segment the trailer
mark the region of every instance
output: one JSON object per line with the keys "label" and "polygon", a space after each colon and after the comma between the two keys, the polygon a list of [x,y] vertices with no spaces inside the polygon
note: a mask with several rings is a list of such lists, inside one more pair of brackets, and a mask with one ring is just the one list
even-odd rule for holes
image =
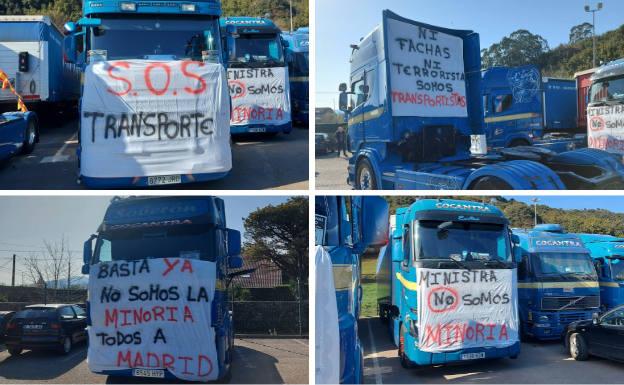
{"label": "trailer", "polygon": [[[63,35],[52,23],[48,16],[0,16],[0,69],[8,75],[11,83],[17,92],[29,107],[56,109],[75,107],[80,96],[80,72],[76,65],[65,61],[63,53]],[[6,111],[6,104],[13,104],[15,97],[8,89],[0,90],[0,103]]]}
{"label": "trailer", "polygon": [[577,94],[577,126],[585,132],[587,129],[587,107],[589,99],[589,91],[591,84],[591,78],[598,68],[591,69],[575,73],[574,76],[576,82]]}
{"label": "trailer", "polygon": [[483,121],[483,103],[481,95],[481,65],[479,36],[476,32],[438,27],[407,19],[386,10],[379,26],[352,47],[350,82],[339,85],[340,109],[348,114],[350,148],[354,153],[348,164],[348,183],[358,189],[392,189],[407,190],[452,189],[496,190],[549,189],[607,189],[624,187],[624,169],[620,159],[604,151],[585,149],[557,153],[541,148],[526,147],[521,150],[514,148],[488,152]]}
{"label": "trailer", "polygon": [[621,238],[609,235],[593,234],[579,234],[579,236],[590,252],[599,278],[601,308],[603,311],[610,310],[624,304],[624,238]]}
{"label": "trailer", "polygon": [[482,75],[482,92],[484,104],[484,119],[488,149],[508,147],[537,146],[559,152],[567,151],[587,146],[587,134],[578,134],[577,121],[576,87],[575,80],[543,77],[538,67],[533,65],[518,67],[495,67],[485,70]]}

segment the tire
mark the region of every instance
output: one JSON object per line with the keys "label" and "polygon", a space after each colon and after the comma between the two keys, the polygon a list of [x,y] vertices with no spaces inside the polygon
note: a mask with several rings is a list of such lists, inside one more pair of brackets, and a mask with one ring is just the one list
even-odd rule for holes
{"label": "tire", "polygon": [[513,190],[513,188],[506,182],[499,178],[491,176],[487,176],[478,179],[477,181],[472,184],[470,190]]}
{"label": "tire", "polygon": [[37,124],[35,119],[30,119],[27,123],[27,128],[25,133],[25,137],[22,148],[22,154],[28,154],[32,153],[35,147],[37,139]]}
{"label": "tire", "polygon": [[11,356],[17,356],[21,354],[23,350],[23,348],[19,346],[14,346],[12,347],[8,347],[8,351]]}
{"label": "tire", "polygon": [[66,355],[70,353],[73,347],[73,345],[71,337],[67,336],[63,339],[63,343],[58,347],[58,352],[61,354]]}
{"label": "tire", "polygon": [[414,364],[406,355],[404,349],[404,336],[407,331],[403,324],[402,324],[400,328],[398,354],[400,359],[400,363],[403,368],[408,369],[414,368]]}
{"label": "tire", "polygon": [[530,146],[531,144],[525,140],[521,139],[515,139],[510,143],[509,148],[524,146]]}
{"label": "tire", "polygon": [[356,170],[356,177],[355,184],[357,190],[377,190],[379,185],[375,178],[374,170],[369,160],[364,158],[358,164]]}
{"label": "tire", "polygon": [[572,358],[573,358],[577,361],[584,361],[588,359],[589,355],[587,344],[584,337],[578,333],[573,333],[569,335],[569,352]]}

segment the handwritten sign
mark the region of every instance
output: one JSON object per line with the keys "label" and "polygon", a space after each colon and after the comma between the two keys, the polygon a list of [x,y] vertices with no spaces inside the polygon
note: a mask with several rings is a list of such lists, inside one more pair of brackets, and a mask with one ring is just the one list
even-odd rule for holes
{"label": "handwritten sign", "polygon": [[192,381],[207,381],[217,379],[218,365],[215,343],[215,331],[212,325],[212,303],[215,294],[216,266],[214,262],[175,258],[102,263],[92,266],[89,283],[91,325],[88,329],[89,336],[88,363],[91,370],[98,371],[128,369],[167,369],[181,379]]}
{"label": "handwritten sign", "polygon": [[590,148],[605,150],[612,153],[620,154],[624,154],[624,105],[612,105],[614,106],[588,107],[587,111],[588,117],[588,144]]}
{"label": "handwritten sign", "polygon": [[466,90],[463,55],[463,39],[419,26],[389,18],[387,22],[387,38],[390,72],[391,95],[393,116],[446,117],[467,117],[466,96]]}
{"label": "handwritten sign", "polygon": [[232,167],[230,144],[229,118],[230,110],[225,71],[221,65],[188,61],[164,61],[133,60],[113,62],[98,62],[87,66],[81,113],[81,174],[90,177],[125,177],[228,172]]}
{"label": "handwritten sign", "polygon": [[259,124],[266,125],[282,125],[291,121],[288,72],[286,67],[277,67],[275,68],[234,68],[228,69],[228,79],[230,95],[232,99],[232,108],[231,125],[239,125]]}
{"label": "handwritten sign", "polygon": [[418,314],[419,348],[427,352],[441,352],[476,347],[509,347],[518,341],[518,317],[517,300],[515,296],[517,284],[515,270],[469,270],[431,269],[418,269]]}

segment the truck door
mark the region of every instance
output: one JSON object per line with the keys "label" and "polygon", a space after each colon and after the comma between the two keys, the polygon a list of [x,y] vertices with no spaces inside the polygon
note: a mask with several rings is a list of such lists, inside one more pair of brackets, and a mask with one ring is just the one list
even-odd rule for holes
{"label": "truck door", "polygon": [[488,96],[488,116],[485,120],[488,134],[491,138],[492,146],[497,147],[505,147],[511,145],[516,134],[517,130],[517,120],[512,116],[513,110],[513,95],[505,90],[493,90]]}
{"label": "truck door", "polygon": [[351,91],[349,105],[351,112],[348,124],[348,144],[353,152],[359,147],[359,143],[364,140],[364,106],[366,99],[365,78],[365,72],[362,71],[353,75],[351,81]]}

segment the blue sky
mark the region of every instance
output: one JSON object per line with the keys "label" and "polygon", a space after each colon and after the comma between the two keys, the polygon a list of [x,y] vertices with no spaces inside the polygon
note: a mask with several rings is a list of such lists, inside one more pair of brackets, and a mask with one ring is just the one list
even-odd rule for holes
{"label": "blue sky", "polygon": [[[383,9],[389,9],[405,17],[427,23],[450,28],[474,30],[480,34],[482,48],[486,48],[518,29],[525,29],[545,37],[551,48],[568,41],[570,28],[584,22],[591,22],[591,14],[584,12],[584,5],[589,4],[595,7],[597,0],[436,0],[432,1],[416,0],[316,0],[316,13],[317,107],[333,107],[334,101],[337,105],[338,84],[342,82],[348,82],[349,68],[350,44],[356,43],[381,22],[381,13]],[[624,0],[602,0],[605,8],[597,14],[597,34],[617,28],[624,23]]]}
{"label": "blue sky", "polygon": [[[44,239],[55,242],[59,241],[64,235],[68,240],[75,261],[78,265],[82,259],[82,244],[91,234],[95,233],[103,217],[111,197],[36,197],[0,197],[0,211],[2,215],[0,219],[0,283],[10,284],[11,258],[14,251],[18,256],[18,260],[37,252],[42,248]],[[246,197],[224,197],[226,208],[226,220],[229,227],[243,232],[243,218],[256,209],[271,204],[279,204],[285,202],[289,197],[272,197],[268,196],[256,197],[244,196]],[[17,283],[21,282],[21,264],[17,262]]]}
{"label": "blue sky", "polygon": [[618,213],[624,213],[624,197],[608,196],[523,196],[504,196],[508,199],[514,199],[532,205],[532,199],[536,197],[539,199],[538,205],[546,205],[554,208],[565,209],[604,209]]}

